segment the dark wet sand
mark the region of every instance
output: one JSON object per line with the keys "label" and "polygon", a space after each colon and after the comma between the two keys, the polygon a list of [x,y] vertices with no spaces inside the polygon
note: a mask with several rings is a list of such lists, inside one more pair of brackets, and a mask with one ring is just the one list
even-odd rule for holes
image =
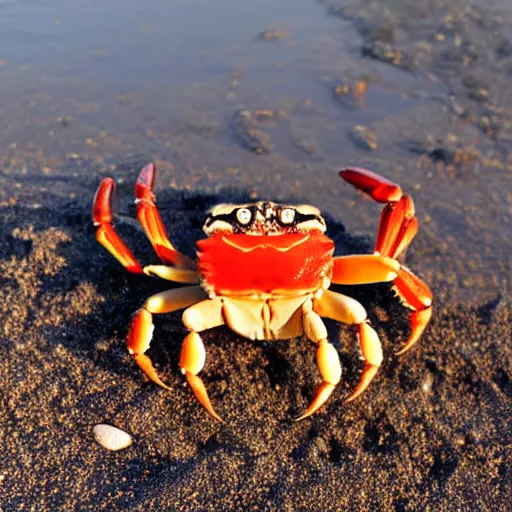
{"label": "dark wet sand", "polygon": [[[288,128],[316,127],[319,157],[296,153],[282,133],[275,134],[275,151],[259,156],[235,145],[227,118],[216,109],[226,90],[189,91],[178,101],[202,107],[200,117],[181,107],[176,114],[182,122],[168,131],[163,121],[151,121],[151,132],[101,139],[96,147],[59,161],[48,148],[35,149],[29,158],[13,147],[3,151],[0,178],[0,300],[4,305],[0,314],[0,444],[0,511],[137,510],[204,511],[459,510],[506,511],[512,498],[512,353],[510,257],[512,253],[510,139],[506,139],[510,106],[504,85],[512,67],[511,55],[451,64],[451,73],[440,72],[436,51],[413,72],[422,75],[439,71],[443,87],[440,101],[412,97],[412,107],[373,120],[363,119],[379,135],[379,150],[370,153],[354,146],[344,136],[353,122],[343,118],[322,122],[318,111],[290,114]],[[330,335],[340,352],[344,370],[343,380],[326,406],[310,420],[293,423],[311,399],[318,380],[313,347],[306,339],[256,344],[220,327],[204,335],[208,359],[203,375],[215,407],[226,423],[222,425],[211,419],[196,402],[176,366],[184,333],[179,313],[158,317],[151,354],[172,394],[146,381],[127,353],[124,341],[131,315],[148,295],[165,288],[161,282],[128,275],[95,241],[89,215],[90,201],[102,175],[118,177],[118,229],[144,262],[157,262],[148,244],[128,219],[133,215],[132,188],[140,166],[156,158],[160,171],[156,191],[172,241],[190,255],[206,209],[217,201],[258,197],[310,201],[329,213],[329,230],[341,253],[368,251],[381,209],[341,182],[335,170],[348,164],[369,167],[399,182],[415,199],[421,228],[407,255],[407,263],[431,285],[436,295],[434,317],[421,342],[403,357],[393,355],[407,335],[406,314],[387,286],[343,288],[363,303],[382,340],[385,358],[379,375],[365,394],[349,405],[344,400],[357,383],[362,368],[350,329],[329,324]],[[473,116],[462,120],[446,107],[446,83],[460,102],[468,100],[462,80],[470,72],[486,80],[494,103],[504,111],[497,135],[484,134],[479,126],[480,103],[469,100]],[[475,147],[482,155],[476,162],[437,162],[397,146],[400,141],[434,135],[443,145],[451,144],[456,133],[458,147]],[[510,35],[510,12],[502,11],[498,25],[492,12],[482,12],[483,18],[464,36],[479,43],[473,52],[481,56],[502,47],[494,41]],[[92,426],[104,422],[118,426],[134,436],[134,445],[114,454],[94,443]],[[424,34],[402,26],[401,42],[407,49],[432,36],[445,9],[422,16]],[[249,108],[281,106],[260,92]],[[392,65],[376,63],[381,73],[405,73]],[[66,131],[55,136],[63,147],[76,135]],[[364,42],[364,25],[359,25],[363,38],[354,40],[355,50]],[[343,144],[342,152],[334,149],[335,134]],[[123,115],[137,114],[137,101]],[[250,91],[239,91],[247,105]],[[368,102],[377,89],[370,86]]]}

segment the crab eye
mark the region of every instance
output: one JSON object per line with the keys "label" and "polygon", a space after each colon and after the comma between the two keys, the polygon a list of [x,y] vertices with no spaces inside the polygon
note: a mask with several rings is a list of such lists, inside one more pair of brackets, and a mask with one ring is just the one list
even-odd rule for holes
{"label": "crab eye", "polygon": [[237,210],[236,215],[237,221],[242,225],[247,225],[251,222],[252,218],[252,214],[250,210],[247,208],[241,208]]}
{"label": "crab eye", "polygon": [[279,218],[281,223],[286,225],[291,224],[294,222],[295,216],[295,210],[291,208],[285,208],[279,212]]}

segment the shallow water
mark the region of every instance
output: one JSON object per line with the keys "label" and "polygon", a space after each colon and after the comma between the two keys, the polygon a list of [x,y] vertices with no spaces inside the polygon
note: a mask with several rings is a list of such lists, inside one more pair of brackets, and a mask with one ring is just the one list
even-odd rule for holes
{"label": "shallow water", "polygon": [[[349,229],[375,233],[381,206],[357,199],[352,189],[342,184],[335,172],[347,164],[368,167],[402,184],[415,198],[422,231],[414,243],[428,282],[462,282],[465,295],[471,298],[476,285],[493,297],[499,289],[509,286],[510,188],[507,181],[512,163],[508,139],[495,140],[485,135],[476,123],[456,116],[450,109],[452,98],[480,116],[480,104],[467,98],[468,91],[461,82],[467,74],[475,74],[490,91],[492,105],[503,110],[503,126],[509,123],[506,58],[481,59],[453,70],[439,66],[443,50],[458,51],[457,38],[438,39],[436,33],[446,16],[446,10],[429,2],[420,5],[408,0],[380,2],[351,2],[356,8],[352,17],[332,16],[326,6],[310,0],[243,2],[232,0],[206,1],[100,2],[12,0],[0,4],[0,203],[38,205],[64,198],[87,208],[101,175],[112,174],[121,186],[119,196],[128,200],[138,168],[151,159],[159,162],[158,186],[216,193],[227,187],[240,189],[254,197],[308,201],[341,219]],[[364,39],[357,16],[373,16],[367,6],[391,12],[392,36],[409,51],[417,51],[424,61],[415,69],[409,70],[361,56]],[[243,146],[231,127],[234,113],[239,109],[271,109],[278,118],[260,128],[271,137],[273,149],[269,155],[256,155]],[[469,29],[463,34],[483,57],[493,53],[511,25],[502,17],[470,11],[469,18],[459,25]],[[465,165],[445,165],[408,149],[418,143],[432,146],[477,149],[482,157]],[[342,101],[333,94],[334,84],[358,81],[370,77],[363,105]],[[349,135],[356,125],[366,126],[377,135],[377,151],[361,148]],[[267,30],[279,31],[276,40],[263,40],[258,35]],[[323,0],[334,8],[347,5],[346,1]],[[466,7],[454,8],[450,16],[464,15]],[[442,249],[435,249],[438,240],[443,240]]]}
{"label": "shallow water", "polygon": [[[368,95],[366,113],[341,107],[333,98],[330,90],[334,82],[347,74],[357,78],[360,74],[356,32],[348,23],[329,16],[325,7],[309,0],[275,2],[270,0],[254,3],[228,0],[212,3],[205,0],[142,3],[131,0],[127,2],[27,1],[16,0],[0,6],[0,94],[4,99],[0,108],[3,125],[0,141],[9,144],[16,143],[18,149],[31,142],[44,147],[46,155],[60,157],[65,153],[90,151],[90,146],[78,144],[78,139],[96,138],[96,131],[107,130],[116,136],[146,130],[149,120],[165,116],[169,127],[183,119],[183,108],[195,109],[197,118],[209,110],[228,117],[241,105],[255,108],[280,107],[290,111],[304,100],[314,105],[308,114],[314,118],[314,128],[306,112],[294,112],[307,123],[306,130],[322,131],[317,118],[329,116],[355,122],[373,120],[409,104],[399,90],[415,81],[404,73],[400,78],[401,84],[386,84],[386,69],[381,80]],[[74,138],[61,134],[61,149],[55,147],[55,119],[66,126],[73,122]],[[277,31],[279,39],[269,41],[261,39],[260,34],[266,30]],[[326,146],[338,151],[337,135],[331,144],[325,133]]]}
{"label": "shallow water", "polygon": [[[221,76],[250,58],[255,67],[269,67],[283,59],[298,58],[315,38],[334,34],[338,29],[337,23],[326,16],[324,8],[307,0],[277,2],[266,0],[257,3],[223,0],[212,3],[207,0],[175,0],[171,2],[160,0],[143,3],[138,1],[84,2],[69,0],[15,0],[1,6],[0,29],[1,58],[9,60],[9,66],[33,65],[57,72],[59,68],[75,76],[82,76],[108,84],[128,88],[149,83],[171,85],[178,84],[203,83]],[[256,41],[256,34],[267,29],[279,30],[288,35],[299,30],[302,36],[292,44],[278,45],[265,45]]]}

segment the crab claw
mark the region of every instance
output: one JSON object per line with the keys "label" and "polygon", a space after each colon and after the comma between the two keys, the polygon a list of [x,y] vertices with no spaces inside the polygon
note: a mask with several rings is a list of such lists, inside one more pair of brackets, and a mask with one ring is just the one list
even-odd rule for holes
{"label": "crab claw", "polygon": [[96,238],[100,244],[104,246],[129,272],[142,274],[143,270],[141,265],[116,232],[112,226],[113,217],[111,207],[112,197],[115,191],[115,181],[111,178],[104,178],[101,183],[94,197],[92,213],[93,222],[96,227]]}
{"label": "crab claw", "polygon": [[[360,168],[348,168],[340,171],[340,176],[358,189],[368,194],[375,200],[385,204],[380,219],[374,251],[376,255],[398,259],[408,247],[417,233],[418,229],[418,224],[413,201],[409,196],[403,194],[399,186],[373,172]],[[411,333],[405,345],[397,354],[402,354],[416,343],[424,331],[432,315],[432,293],[426,284],[417,276],[405,267],[401,266],[394,281],[394,288],[404,304],[412,310],[409,319]]]}
{"label": "crab claw", "polygon": [[394,282],[395,288],[402,301],[413,310],[410,315],[410,320],[411,333],[405,345],[397,354],[403,354],[413,346],[421,336],[429,322],[432,314],[432,293],[426,284],[417,276],[405,267],[401,267],[397,277]]}
{"label": "crab claw", "polygon": [[395,202],[399,201],[402,196],[402,191],[400,186],[384,178],[377,174],[362,168],[346,168],[339,172],[340,177],[354,186],[368,194],[376,201],[382,203]]}
{"label": "crab claw", "polygon": [[162,220],[155,203],[155,196],[153,192],[153,187],[156,169],[154,163],[150,163],[141,170],[137,180],[135,190],[137,210],[137,217],[150,241],[155,251],[163,262],[177,267],[183,269],[195,269],[195,263],[185,255],[176,250],[169,240]]}

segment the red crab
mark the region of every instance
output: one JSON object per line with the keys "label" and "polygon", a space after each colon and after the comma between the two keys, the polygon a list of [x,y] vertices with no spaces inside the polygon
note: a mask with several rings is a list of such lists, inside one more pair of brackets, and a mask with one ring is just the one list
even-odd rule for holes
{"label": "red crab", "polygon": [[365,169],[351,167],[340,172],[341,177],[385,206],[382,212],[373,254],[333,257],[334,242],[324,234],[326,225],[318,209],[309,205],[286,205],[263,201],[247,204],[220,204],[210,211],[203,228],[208,238],[197,241],[198,264],[175,249],[169,240],[155,203],[153,188],[156,167],[150,163],[140,172],[135,189],[138,219],[163,264],[142,267],[112,227],[111,198],[116,185],[112,177],[102,180],[94,199],[93,220],[97,229],[96,238],[130,272],[155,276],[187,285],[152,295],[134,315],[127,339],[128,350],[144,373],[159,386],[170,389],[160,378],[146,352],[149,348],[154,327],[152,315],[185,309],[182,319],[189,332],[182,345],[180,367],[198,400],[213,417],[222,421],[213,408],[202,380],[198,375],[205,364],[206,354],[200,332],[225,324],[237,333],[252,340],[288,339],[305,334],[316,346],[316,359],[322,380],[309,407],[297,420],[310,416],[324,404],[342,377],[338,351],[329,343],[322,317],[356,326],[365,365],[359,384],[346,401],[352,401],[365,390],[375,376],[383,359],[381,346],[377,333],[368,323],[365,308],[354,299],[328,289],[331,284],[352,285],[392,281],[396,291],[410,312],[410,337],[398,354],[404,353],[419,339],[431,317],[432,294],[427,285],[396,260],[417,234],[418,224],[411,197],[403,194],[399,186]]}

